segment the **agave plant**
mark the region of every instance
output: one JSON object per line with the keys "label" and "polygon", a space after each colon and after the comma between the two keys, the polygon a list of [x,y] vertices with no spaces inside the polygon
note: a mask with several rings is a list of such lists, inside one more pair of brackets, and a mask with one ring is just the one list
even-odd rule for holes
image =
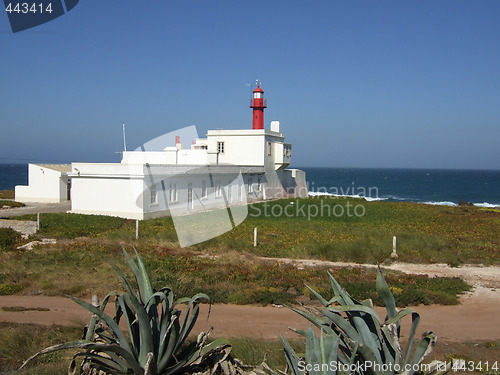
{"label": "agave plant", "polygon": [[[93,313],[91,320],[83,340],[65,343],[44,349],[24,362],[21,369],[30,361],[40,355],[63,349],[83,349],[74,355],[68,370],[68,374],[84,373],[89,374],[98,374],[171,375],[184,370],[191,365],[197,363],[207,354],[228,344],[226,340],[220,338],[207,345],[208,333],[201,333],[196,341],[184,346],[199,314],[199,303],[205,301],[210,303],[210,298],[205,294],[197,294],[191,298],[182,298],[175,300],[171,288],[163,288],[157,292],[153,290],[143,262],[135,249],[137,264],[123,248],[123,253],[137,283],[137,291],[117,266],[112,265],[125,287],[126,293],[109,292],[98,307],[79,299],[71,298],[77,303]],[[115,297],[115,315],[113,319],[103,311],[112,297]],[[118,326],[122,322],[126,327],[126,333]],[[183,312],[177,308],[182,304],[186,305]],[[82,357],[80,366],[75,362]]]}
{"label": "agave plant", "polygon": [[[399,374],[412,375],[423,360],[432,350],[437,338],[432,332],[426,333],[414,349],[415,335],[420,319],[419,313],[407,308],[398,312],[394,298],[379,268],[376,283],[376,289],[386,308],[387,316],[382,320],[375,311],[371,299],[360,302],[354,299],[346,292],[328,271],[335,297],[328,300],[306,285],[323,307],[314,310],[306,308],[290,308],[307,319],[320,330],[319,339],[310,325],[308,331],[294,330],[306,337],[306,349],[305,358],[300,358],[293,350],[286,340],[282,337],[287,363],[293,375],[346,374],[371,374],[382,375]],[[411,316],[411,328],[406,349],[402,349],[400,341],[400,325],[402,318]],[[436,370],[438,364],[434,363],[425,371],[432,373],[445,372]]]}

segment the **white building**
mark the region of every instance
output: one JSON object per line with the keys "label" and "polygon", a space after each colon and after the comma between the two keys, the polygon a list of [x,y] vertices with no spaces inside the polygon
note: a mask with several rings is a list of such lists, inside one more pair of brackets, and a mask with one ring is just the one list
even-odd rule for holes
{"label": "white building", "polygon": [[307,197],[305,172],[295,169],[285,169],[291,161],[291,145],[284,142],[284,135],[279,131],[279,122],[273,122],[270,130],[261,129],[239,130],[219,130],[209,131],[205,139],[196,139],[189,149],[184,149],[179,142],[173,147],[167,147],[162,151],[134,151],[124,152],[122,163],[72,163],[71,211],[77,213],[110,215],[134,219],[144,219],[169,215],[173,209],[186,213],[208,210],[221,207],[221,202],[228,206],[247,203],[253,201],[298,196]]}
{"label": "white building", "polygon": [[52,203],[59,203],[70,199],[71,181],[68,175],[71,170],[71,165],[67,164],[28,164],[28,186],[22,186],[20,185],[15,187],[15,197],[17,201],[27,203],[31,202]]}
{"label": "white building", "polygon": [[[29,164],[29,186],[16,186],[16,200],[25,202],[42,201],[60,201],[71,198],[71,213],[100,214],[141,220],[156,217],[209,211],[217,208],[235,206],[254,201],[290,197],[307,197],[305,172],[295,169],[286,169],[291,161],[291,145],[286,143],[278,121],[271,122],[270,129],[264,129],[262,124],[256,127],[254,118],[254,129],[236,130],[210,130],[205,138],[181,139],[192,144],[187,148],[183,148],[180,137],[175,137],[175,146],[157,148],[155,152],[147,150],[124,151],[121,163],[72,163],[70,172],[68,166],[55,167]],[[260,102],[252,102],[252,109],[262,111],[266,104],[263,100],[263,91],[259,88],[254,91],[254,96],[259,95]],[[263,121],[262,112],[258,121]]]}

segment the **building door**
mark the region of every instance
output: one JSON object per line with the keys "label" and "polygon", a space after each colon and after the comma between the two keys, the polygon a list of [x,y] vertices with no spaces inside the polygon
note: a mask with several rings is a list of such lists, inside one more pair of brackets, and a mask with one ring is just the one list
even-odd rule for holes
{"label": "building door", "polygon": [[71,199],[71,179],[68,179],[66,186],[67,184],[67,200],[70,201]]}

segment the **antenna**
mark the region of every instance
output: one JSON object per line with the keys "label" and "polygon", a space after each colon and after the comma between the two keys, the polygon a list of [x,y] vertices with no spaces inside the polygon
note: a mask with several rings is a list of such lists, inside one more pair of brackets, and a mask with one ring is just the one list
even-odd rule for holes
{"label": "antenna", "polygon": [[256,79],[256,82],[257,86],[260,86],[261,82],[262,83],[260,79]]}
{"label": "antenna", "polygon": [[126,142],[125,128],[125,124],[123,121],[122,125],[123,133],[123,147],[125,152],[127,151]]}
{"label": "antenna", "polygon": [[253,85],[249,83],[247,83],[246,86],[249,87],[250,91],[250,99],[252,99],[253,89]]}

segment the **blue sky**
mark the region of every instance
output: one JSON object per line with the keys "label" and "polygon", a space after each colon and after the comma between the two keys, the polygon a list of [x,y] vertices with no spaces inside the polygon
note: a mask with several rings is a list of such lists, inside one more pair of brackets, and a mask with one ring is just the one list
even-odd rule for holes
{"label": "blue sky", "polygon": [[279,120],[288,141],[293,144],[293,166],[418,168],[500,169],[500,1],[281,1],[273,0],[262,2],[236,1],[82,0],[71,12],[49,23],[15,34],[11,32],[6,12],[0,14],[0,162],[32,161],[119,161],[122,147],[121,122],[126,122],[128,147],[132,148],[163,134],[195,123],[201,136],[209,129],[242,129],[251,127],[248,84],[260,78],[268,103],[264,121]]}

